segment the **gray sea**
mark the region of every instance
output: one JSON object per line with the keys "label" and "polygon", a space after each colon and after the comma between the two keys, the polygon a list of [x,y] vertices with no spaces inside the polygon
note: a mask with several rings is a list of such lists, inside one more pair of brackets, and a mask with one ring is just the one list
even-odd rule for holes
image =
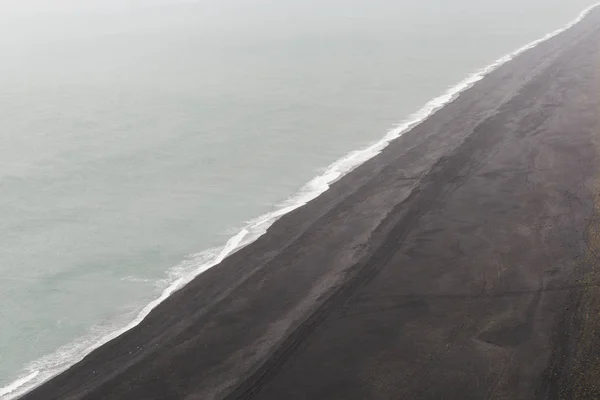
{"label": "gray sea", "polygon": [[0,0],[0,400],[9,399],[76,362],[92,348],[122,332],[168,294],[236,248],[256,238],[278,216],[321,193],[335,178],[372,153],[351,153],[375,143],[437,96],[497,59],[572,22],[594,0],[228,0],[173,1],[112,0]]}

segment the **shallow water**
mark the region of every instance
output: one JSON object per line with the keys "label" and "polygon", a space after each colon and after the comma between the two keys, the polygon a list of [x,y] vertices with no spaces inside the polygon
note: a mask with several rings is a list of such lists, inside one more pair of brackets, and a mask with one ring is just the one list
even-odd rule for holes
{"label": "shallow water", "polygon": [[[513,50],[564,25],[594,1],[461,1],[425,0],[415,4],[380,0],[350,5],[342,0],[273,2],[242,0],[219,6],[208,0],[146,5],[132,1],[129,7],[22,9],[0,17],[0,50],[4,57],[0,67],[0,194],[0,388],[25,375],[66,365],[92,340],[128,323],[174,279],[173,268],[193,254],[223,245],[248,220],[273,210],[334,161],[381,138],[392,127],[470,73]],[[201,262],[202,257],[182,266],[188,269]]]}

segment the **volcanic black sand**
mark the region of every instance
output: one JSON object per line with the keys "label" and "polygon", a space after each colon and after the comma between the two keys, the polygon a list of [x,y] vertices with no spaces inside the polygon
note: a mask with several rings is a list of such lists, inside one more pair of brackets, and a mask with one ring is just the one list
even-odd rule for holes
{"label": "volcanic black sand", "polygon": [[159,306],[137,327],[95,351],[77,365],[22,398],[29,400],[71,399],[168,400],[252,399],[263,400],[325,399],[600,399],[600,80],[600,11],[594,11],[581,23],[496,70],[423,123],[392,143],[383,153],[346,176],[316,200],[279,220],[263,237],[204,274]]}

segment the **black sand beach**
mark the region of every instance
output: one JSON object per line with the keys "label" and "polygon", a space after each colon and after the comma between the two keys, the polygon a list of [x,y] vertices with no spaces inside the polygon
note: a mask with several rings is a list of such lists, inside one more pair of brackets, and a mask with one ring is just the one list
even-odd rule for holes
{"label": "black sand beach", "polygon": [[390,145],[382,154],[359,167],[314,201],[279,220],[267,234],[202,275],[155,309],[140,325],[97,350],[69,370],[24,396],[24,400],[237,399],[277,400],[310,399],[600,399],[600,71],[600,11],[594,11],[581,23],[499,68],[440,111]]}

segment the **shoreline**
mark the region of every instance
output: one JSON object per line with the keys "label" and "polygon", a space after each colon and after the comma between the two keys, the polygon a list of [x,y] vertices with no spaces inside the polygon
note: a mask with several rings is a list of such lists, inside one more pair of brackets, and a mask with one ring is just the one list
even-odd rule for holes
{"label": "shoreline", "polygon": [[[236,253],[250,245],[263,236],[264,232],[268,229],[280,218],[287,215],[311,202],[330,189],[330,185],[335,183],[358,167],[378,156],[396,139],[425,121],[437,112],[453,102],[462,93],[468,90],[485,77],[516,57],[568,30],[583,20],[599,4],[596,4],[583,11],[579,17],[564,27],[546,35],[542,38],[530,43],[510,54],[502,57],[492,64],[471,75],[450,89],[443,95],[436,98],[431,101],[397,128],[388,133],[382,140],[364,149],[353,152],[331,165],[325,173],[309,182],[303,189],[309,188],[313,190],[300,191],[299,201],[257,218],[228,241],[216,257],[187,276],[180,277],[162,293],[160,297],[146,306],[132,323],[102,339],[88,349],[69,366],[45,378],[44,382],[52,379],[82,360],[107,343],[125,334],[142,323],[146,317],[172,295],[178,293],[197,277]],[[15,398],[22,395],[35,387],[26,387],[27,382],[22,382],[20,386],[5,394],[7,400]],[[30,376],[37,377],[41,372],[32,371]],[[252,236],[252,230],[259,232],[256,237]],[[35,386],[45,383],[39,382]]]}

